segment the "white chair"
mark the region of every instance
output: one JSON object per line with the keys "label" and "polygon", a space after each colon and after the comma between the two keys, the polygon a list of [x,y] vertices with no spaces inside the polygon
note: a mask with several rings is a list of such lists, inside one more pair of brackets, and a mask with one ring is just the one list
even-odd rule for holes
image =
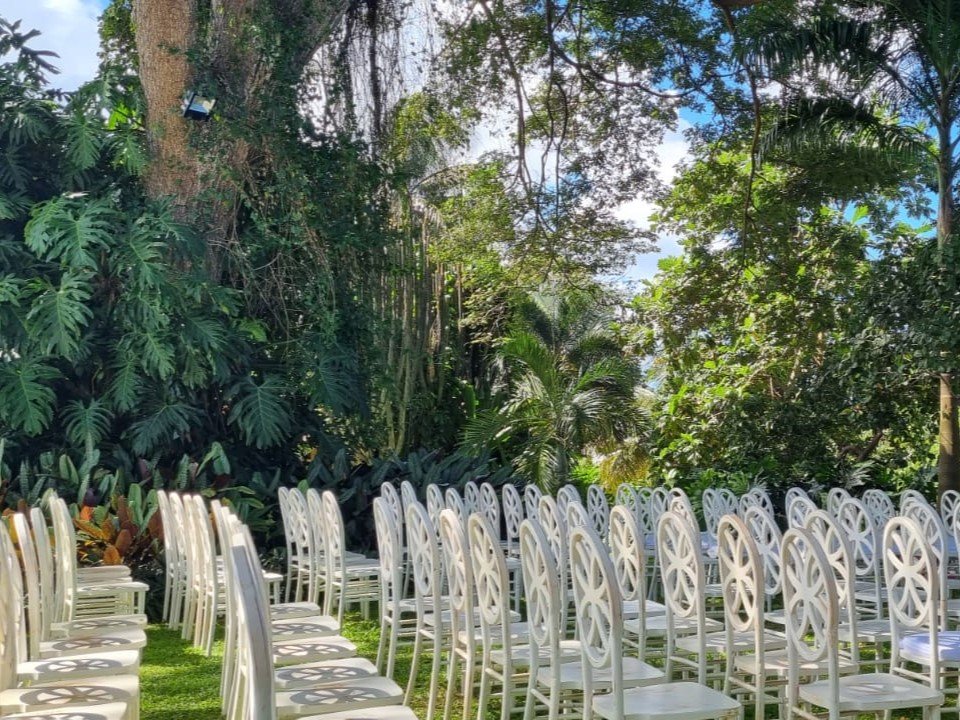
{"label": "white chair", "polygon": [[447,686],[444,707],[444,720],[451,720],[457,674],[462,663],[463,705],[463,720],[470,720],[473,697],[474,672],[476,661],[476,636],[474,630],[474,587],[471,563],[468,561],[467,540],[463,525],[456,513],[448,508],[441,512],[439,529],[451,611],[450,646],[447,675]]}
{"label": "white chair", "polygon": [[380,599],[379,581],[380,567],[376,560],[360,560],[349,562],[346,554],[344,525],[339,503],[336,496],[330,491],[322,493],[323,525],[325,544],[327,591],[324,600],[324,615],[334,616],[334,603],[336,607],[337,624],[342,627],[345,610],[348,604],[358,603],[363,607],[365,616],[369,614],[368,610],[369,602]]}
{"label": "white chair", "polygon": [[594,528],[601,537],[606,537],[609,529],[609,523],[610,507],[605,493],[599,485],[593,484],[588,487],[586,510]]}
{"label": "white chair", "polygon": [[270,659],[272,655],[271,623],[262,575],[246,541],[239,533],[234,533],[226,559],[231,565],[232,586],[238,618],[237,668],[240,680],[237,690],[237,717],[241,720],[268,720],[323,715],[326,720],[365,717],[374,708],[385,708],[374,717],[401,720],[416,719],[409,710],[400,706],[402,690],[392,681],[377,676],[345,680],[338,678],[335,669],[331,668],[328,679],[308,686],[285,690],[277,688],[274,668]]}
{"label": "white chair", "polygon": [[[838,629],[840,611],[834,570],[819,543],[806,530],[792,529],[785,534],[783,543],[784,591],[789,662],[788,695],[788,716],[797,716],[811,720],[823,716],[815,714],[812,707],[824,708],[830,720],[838,720],[842,714],[870,713],[877,714],[922,706],[925,719],[936,713],[943,700],[942,693],[896,675],[881,673],[841,675]],[[828,669],[825,679],[801,685],[801,663],[825,661]]]}
{"label": "white chair", "polygon": [[945,524],[950,527],[957,507],[960,505],[960,492],[952,489],[947,489],[942,495],[940,499],[940,508],[941,516]]}
{"label": "white chair", "polygon": [[426,486],[426,509],[435,528],[439,526],[439,517],[440,513],[445,506],[444,495],[438,484],[432,483]]}
{"label": "white chair", "polygon": [[[883,609],[886,593],[883,586],[880,563],[881,543],[881,532],[875,524],[870,512],[863,502],[854,498],[848,498],[841,503],[837,515],[838,522],[845,532],[851,548],[856,576],[856,591],[855,596],[860,612],[870,615],[877,620],[888,626],[883,614]],[[861,634],[865,631],[867,625],[862,623]]]}
{"label": "white chair", "polygon": [[926,498],[923,494],[916,490],[909,488],[902,491],[900,495],[900,507],[901,513],[903,513],[904,507],[910,503],[915,501],[923,503],[927,503],[928,502]]}
{"label": "white chair", "polygon": [[803,528],[806,518],[809,514],[818,510],[817,506],[809,497],[796,495],[790,500],[786,508],[787,522],[789,528]]}
{"label": "white chair", "polygon": [[[373,500],[373,506],[380,572],[379,582],[380,588],[379,614],[380,618],[380,638],[378,646],[376,665],[377,670],[389,679],[393,679],[397,648],[403,625],[403,616],[402,595],[404,584],[401,562],[402,549],[400,537],[401,531],[394,513],[398,508],[392,508],[382,496]],[[415,607],[409,609],[415,611]]]}
{"label": "white chair", "polygon": [[582,503],[579,492],[575,486],[569,483],[562,486],[557,490],[556,497],[556,503],[561,513],[566,517],[566,511],[567,505],[571,502],[575,502]]}
{"label": "white chair", "polygon": [[520,526],[524,518],[524,505],[521,497],[515,486],[508,482],[503,485],[501,493],[505,530],[505,549],[508,556],[518,556],[519,548],[518,544]]}
{"label": "white chair", "polygon": [[[622,639],[622,604],[609,555],[597,534],[589,527],[580,527],[573,530],[570,540],[571,571],[576,610],[576,620],[580,631],[583,672],[584,718],[592,718],[596,715],[607,720],[653,720],[661,718],[672,718],[686,720],[711,720],[740,717],[743,706],[723,694],[695,682],[661,683],[659,678],[652,679],[656,684],[627,688],[624,677],[625,660]],[[605,675],[603,684],[595,677],[601,673]]]}
{"label": "white chair", "polygon": [[[766,702],[771,701],[780,703],[779,698],[770,697],[766,656],[768,650],[786,648],[782,637],[775,638],[765,629],[764,614],[764,562],[750,530],[742,519],[732,514],[724,514],[718,525],[718,564],[724,600],[724,647],[725,663],[724,692],[729,695],[733,692],[743,692],[753,695],[755,704],[755,718],[763,719]],[[756,506],[756,510],[766,515],[765,511]]]}
{"label": "white chair", "polygon": [[[657,546],[666,608],[664,632],[667,677],[672,678],[676,666],[694,671],[700,685],[707,682],[708,641],[717,636],[710,634],[722,631],[722,625],[706,617],[705,576],[699,534],[682,511],[671,510],[661,516],[657,532]],[[647,627],[648,636],[653,628]]]}
{"label": "white chair", "polygon": [[[71,677],[68,672],[54,666],[63,661],[63,669],[77,662],[68,658],[53,660],[41,671],[39,665],[23,666],[21,658],[26,648],[23,586],[15,549],[5,524],[0,522],[0,573],[5,579],[0,585],[0,717],[14,716],[18,713],[47,713],[53,710],[82,714],[87,706],[109,706],[98,711],[105,716],[122,720],[136,720],[139,716],[139,681],[136,673],[123,673],[119,665],[111,668],[111,655],[103,655],[101,676],[97,677],[88,663],[85,671]],[[34,671],[41,672],[45,681],[32,683]],[[19,686],[23,681],[32,682],[28,687]]]}
{"label": "white chair", "polygon": [[639,512],[639,507],[641,500],[636,488],[631,484],[624,482],[617,487],[615,498],[615,504],[627,507],[636,516]]}
{"label": "white chair", "polygon": [[411,503],[406,509],[408,545],[413,579],[416,623],[413,656],[405,699],[406,704],[410,702],[413,696],[420,660],[425,644],[429,643],[431,655],[431,672],[426,720],[433,720],[438,696],[443,643],[449,632],[451,621],[449,605],[449,599],[441,596],[443,566],[438,545],[438,531],[434,526],[427,510],[418,503]]}
{"label": "white chair", "polygon": [[781,595],[782,583],[780,562],[782,535],[778,526],[772,517],[759,505],[753,505],[743,514],[743,519],[760,554],[763,566],[764,591],[766,600],[766,620],[779,625],[783,624],[783,611],[769,612],[774,602]]}
{"label": "white chair", "polygon": [[882,530],[888,520],[896,515],[897,511],[893,502],[887,493],[879,489],[868,489],[863,494],[862,499],[876,525]]}
{"label": "white chair", "polygon": [[468,517],[471,513],[481,511],[481,504],[480,489],[476,482],[472,480],[468,480],[464,485],[463,492],[463,505]]}
{"label": "white chair", "polygon": [[828,513],[835,517],[837,517],[841,505],[843,501],[851,497],[849,493],[845,488],[839,487],[832,487],[828,492],[825,508]]}
{"label": "white chair", "polygon": [[530,650],[526,624],[513,623],[510,611],[510,582],[504,555],[499,540],[499,534],[485,514],[477,512],[470,516],[467,529],[469,553],[481,632],[480,683],[478,706],[481,715],[488,706],[494,682],[501,687],[501,719],[508,720],[513,709],[516,693],[525,693],[525,681],[530,662]]}
{"label": "white chair", "polygon": [[[56,626],[56,633],[51,636],[50,627],[45,627],[43,618],[53,601],[51,589],[43,589],[40,581],[33,534],[24,515],[16,512],[12,517],[22,576],[16,574],[10,578],[23,614],[18,617],[19,634],[17,638],[19,653],[18,675],[22,682],[40,682],[98,676],[109,666],[116,674],[136,673],[139,666],[140,650],[146,645],[146,637],[138,623],[139,619],[120,616],[109,618],[86,618]],[[14,546],[5,544],[10,567],[16,567],[18,556],[11,553]],[[57,666],[63,669],[62,674],[55,671]]]}
{"label": "white chair", "polygon": [[810,495],[804,489],[797,486],[793,486],[786,491],[784,498],[784,504],[785,508],[789,508],[791,501],[795,498],[804,498],[811,501]]}
{"label": "white chair", "polygon": [[[955,676],[960,665],[960,632],[942,630],[939,560],[930,545],[925,530],[913,519],[906,517],[895,517],[886,524],[883,537],[884,579],[888,592],[888,604],[891,626],[891,673],[922,683],[935,690],[943,690],[948,676]],[[920,665],[920,670],[914,669],[912,664]]]}
{"label": "white chair", "polygon": [[455,488],[448,488],[445,493],[446,509],[451,510],[462,524],[465,523],[468,516],[468,511],[464,500]]}
{"label": "white chair", "polygon": [[526,514],[526,517],[536,519],[539,509],[539,505],[542,494],[539,488],[533,484],[529,484],[524,487],[523,497]]}
{"label": "white chair", "polygon": [[284,520],[284,532],[288,543],[287,558],[288,575],[285,598],[286,602],[305,600],[316,602],[318,597],[312,592],[318,581],[315,574],[325,569],[316,565],[316,552],[312,546],[312,538],[310,518],[312,514],[308,510],[308,497],[297,488],[291,488],[286,495],[287,516]]}
{"label": "white chair", "polygon": [[185,581],[186,568],[185,563],[180,556],[178,544],[174,530],[168,496],[164,490],[157,490],[157,501],[160,514],[163,537],[164,557],[164,599],[161,619],[167,623],[168,627],[173,628],[173,608],[174,598],[179,596],[182,591],[181,587]]}
{"label": "white chair", "polygon": [[94,616],[115,615],[140,616],[145,623],[144,605],[147,586],[144,582],[108,576],[102,580],[81,582],[78,573],[76,553],[77,542],[73,522],[66,504],[62,498],[51,496],[48,504],[56,542],[55,565],[56,574],[55,582],[57,622],[71,622],[81,616]]}
{"label": "white chair", "polygon": [[[626,637],[623,642],[636,645],[639,660],[644,661],[647,648],[646,628],[648,615],[665,615],[667,609],[663,605],[647,598],[646,585],[647,567],[644,536],[637,522],[636,516],[626,506],[615,505],[610,515],[609,541],[611,558],[623,602],[622,616],[625,620],[625,631],[636,635],[636,639]],[[627,624],[629,620],[634,620],[635,624]]]}
{"label": "white chair", "polygon": [[405,514],[405,510],[411,503],[419,501],[415,487],[409,480],[402,480],[400,486],[400,492],[404,514]]}
{"label": "white chair", "polygon": [[548,495],[541,496],[537,517],[547,537],[551,544],[551,548],[558,563],[560,573],[559,580],[561,596],[560,606],[561,610],[560,622],[562,628],[566,628],[569,617],[569,607],[571,599],[569,592],[569,570],[567,560],[567,555],[569,536],[566,524],[566,518],[561,512],[556,501]]}

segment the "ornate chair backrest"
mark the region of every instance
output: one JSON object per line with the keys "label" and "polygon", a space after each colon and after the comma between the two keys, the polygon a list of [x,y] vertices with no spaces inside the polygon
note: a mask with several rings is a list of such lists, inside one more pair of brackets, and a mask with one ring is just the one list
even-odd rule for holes
{"label": "ornate chair backrest", "polygon": [[526,515],[526,517],[536,519],[539,508],[540,498],[542,497],[542,493],[537,485],[529,484],[524,487],[523,497]]}
{"label": "ornate chair backrest", "polygon": [[540,657],[539,649],[547,649],[545,655],[551,666],[551,671],[557,676],[560,656],[560,643],[562,631],[559,620],[561,616],[559,579],[559,572],[556,558],[550,547],[550,543],[538,521],[526,518],[521,524],[519,539],[521,567],[532,650],[531,657],[534,664],[530,673],[535,676]]}
{"label": "ornate chair backrest", "polygon": [[499,535],[500,527],[500,502],[493,485],[488,482],[485,482],[480,485],[480,506],[477,511],[482,512]]}
{"label": "ornate chair backrest", "polygon": [[779,528],[770,515],[760,505],[753,505],[747,509],[743,519],[760,554],[763,566],[764,592],[768,598],[777,597],[782,591],[781,554],[782,536]]}
{"label": "ornate chair backrest", "polygon": [[587,512],[592,525],[600,537],[604,538],[608,536],[610,508],[606,495],[602,488],[598,485],[594,484],[589,486],[587,494]]}
{"label": "ornate chair backrest", "polygon": [[481,627],[481,636],[485,652],[489,652],[495,643],[504,651],[506,658],[511,656],[510,609],[509,579],[504,555],[499,542],[499,535],[484,514],[478,512],[471,515],[468,521],[468,548],[474,584],[475,595]]}
{"label": "ornate chair backrest", "polygon": [[418,615],[422,615],[435,609],[441,607],[440,595],[442,586],[443,568],[438,539],[438,532],[425,508],[417,501],[409,505],[406,509],[408,550],[412,567],[413,582]]}
{"label": "ornate chair backrest", "polygon": [[387,607],[391,608],[395,618],[399,616],[399,604],[402,599],[403,572],[402,567],[402,550],[400,542],[400,527],[394,515],[394,511],[383,498],[374,498],[373,507],[380,573],[381,612]]}
{"label": "ornate chair backrest", "polygon": [[[602,669],[610,673],[611,693],[613,700],[612,717],[624,717],[622,602],[608,550],[591,526],[574,528],[570,541],[570,569],[575,602],[576,624],[579,631],[582,662],[595,670]],[[584,717],[593,717],[592,711],[593,693],[591,672],[584,672]]]}
{"label": "ornate chair backrest", "polygon": [[461,524],[465,524],[467,518],[469,513],[468,509],[464,500],[455,488],[448,488],[445,494],[446,508],[454,512]]}
{"label": "ornate chair backrest", "polygon": [[794,496],[786,507],[788,527],[792,528],[797,527],[803,527],[807,516],[818,509],[815,503],[809,497],[803,496]]}
{"label": "ornate chair backrest", "polygon": [[885,491],[878,489],[868,489],[863,494],[862,499],[864,504],[870,513],[873,520],[881,532],[889,519],[895,516],[897,513],[896,507],[890,497]]}
{"label": "ornate chair backrest", "polygon": [[524,519],[524,504],[516,486],[509,482],[502,486],[501,495],[508,553],[513,552],[519,537],[520,526]]}
{"label": "ornate chair backrest", "polygon": [[790,529],[785,533],[782,550],[782,565],[784,569],[784,602],[788,660],[788,689],[791,705],[796,706],[797,688],[800,682],[799,668],[802,663],[824,663],[828,671],[823,673],[829,684],[827,704],[831,720],[839,720],[839,603],[834,571],[819,543],[804,529]]}
{"label": "ornate chair backrest", "polygon": [[444,495],[438,484],[433,483],[426,486],[426,509],[435,528],[439,528],[439,517],[440,513],[445,506]]}
{"label": "ornate chair backrest", "polygon": [[467,515],[480,511],[481,507],[480,494],[480,489],[476,482],[472,480],[468,480],[464,485],[463,492],[463,503]]}
{"label": "ornate chair backrest", "polygon": [[734,642],[735,633],[748,633],[754,636],[754,650],[759,662],[763,662],[765,644],[764,639],[764,606],[765,600],[764,561],[747,525],[742,519],[732,514],[724,514],[717,527],[718,553],[718,562],[724,610],[727,655],[732,658],[736,653]]}
{"label": "ornate chair backrest", "polygon": [[[938,562],[920,525],[911,518],[900,516],[890,519],[884,529],[882,547],[884,571],[884,585],[887,590],[892,635],[891,648],[891,667],[898,667],[902,639],[907,636],[927,634],[928,648],[939,648],[939,634],[942,621],[940,614],[941,602],[941,585],[932,579],[938,575]],[[931,652],[928,672],[935,686],[940,674],[940,652]]]}
{"label": "ornate chair backrest", "polygon": [[845,488],[839,487],[833,487],[828,491],[826,504],[825,508],[832,516],[837,517],[840,506],[845,500],[851,497]]}

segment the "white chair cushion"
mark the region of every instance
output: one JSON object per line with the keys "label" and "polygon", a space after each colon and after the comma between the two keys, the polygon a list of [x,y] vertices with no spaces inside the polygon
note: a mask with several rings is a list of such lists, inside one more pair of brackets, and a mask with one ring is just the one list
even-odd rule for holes
{"label": "white chair cushion", "polygon": [[[926,663],[933,657],[930,642],[930,637],[928,633],[908,635],[900,640],[900,653],[908,659]],[[960,662],[960,631],[938,632],[938,660],[942,662]]]}

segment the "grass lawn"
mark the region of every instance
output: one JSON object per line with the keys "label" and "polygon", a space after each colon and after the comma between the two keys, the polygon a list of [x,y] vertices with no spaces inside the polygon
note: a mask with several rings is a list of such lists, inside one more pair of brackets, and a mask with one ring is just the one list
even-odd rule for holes
{"label": "grass lawn", "polygon": [[[143,653],[140,675],[141,679],[141,720],[217,720],[221,717],[220,678],[223,644],[219,641],[215,643],[213,655],[208,658],[181,638],[178,632],[169,631],[165,626],[154,625],[147,628],[148,643]],[[359,615],[348,615],[343,634],[356,644],[360,654],[374,662],[379,638],[379,627],[376,622],[363,620]],[[430,662],[429,654],[425,654],[425,660],[418,673],[418,683],[411,707],[418,716],[424,718],[426,714]],[[410,643],[400,643],[394,679],[405,689],[411,663],[412,647]],[[491,720],[499,717],[499,703],[491,703],[486,716]],[[442,694],[446,687],[441,677],[439,716],[442,712]],[[453,716],[460,717],[459,702]]]}

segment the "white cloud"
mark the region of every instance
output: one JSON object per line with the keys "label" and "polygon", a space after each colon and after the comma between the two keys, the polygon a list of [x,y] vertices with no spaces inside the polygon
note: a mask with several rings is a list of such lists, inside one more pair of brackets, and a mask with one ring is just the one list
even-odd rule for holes
{"label": "white cloud", "polygon": [[75,89],[95,76],[98,65],[97,53],[99,48],[98,19],[104,4],[101,0],[0,0],[0,16],[9,21],[22,20],[21,30],[38,29],[43,34],[29,42],[29,46],[37,50],[49,50],[57,53],[60,57],[52,61],[60,69],[60,74],[51,78],[51,84],[66,90]]}
{"label": "white cloud", "polygon": [[[670,184],[676,176],[678,164],[689,157],[689,144],[682,133],[691,126],[689,122],[681,120],[677,129],[667,133],[657,149],[657,162],[659,169],[659,177],[664,184]],[[657,239],[659,251],[636,256],[631,266],[626,269],[622,277],[613,279],[618,283],[632,283],[653,277],[657,270],[657,263],[661,258],[679,254],[681,250],[677,236],[662,232]],[[641,228],[648,228],[650,224],[650,217],[657,207],[654,203],[639,197],[621,205],[616,213],[619,218],[631,221]]]}

